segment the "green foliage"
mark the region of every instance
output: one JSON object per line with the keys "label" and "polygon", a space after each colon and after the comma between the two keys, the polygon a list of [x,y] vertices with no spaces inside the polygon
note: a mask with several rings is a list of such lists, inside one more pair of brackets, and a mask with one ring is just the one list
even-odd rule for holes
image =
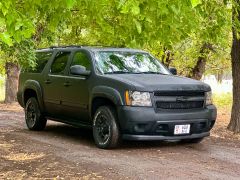
{"label": "green foliage", "polygon": [[4,73],[4,66],[5,62],[9,61],[18,63],[23,66],[27,66],[34,67],[35,63],[35,57],[34,50],[40,42],[51,42],[49,37],[54,35],[56,30],[60,25],[62,23],[67,20],[70,15],[71,8],[73,7],[77,0],[54,0],[50,1],[38,0],[33,1],[31,0],[2,0],[0,3],[0,50],[1,52],[0,73]]}
{"label": "green foliage", "polygon": [[34,48],[35,50],[34,42],[31,40],[25,40],[20,43],[16,43],[12,46],[10,47],[7,45],[2,45],[2,52],[0,55],[1,60],[0,65],[0,74],[4,74],[5,71],[4,66],[6,62],[13,62],[17,64],[21,64],[21,66],[26,67],[32,67],[32,69],[35,65],[35,55]]}
{"label": "green foliage", "polygon": [[0,37],[3,42],[10,46],[14,45],[13,44],[11,37],[7,32],[4,32],[0,34]]}
{"label": "green foliage", "polygon": [[[172,52],[174,55],[174,61],[172,62],[172,66],[176,66],[179,70],[180,74],[184,75],[188,75],[197,62],[198,57],[204,55],[207,60],[206,73],[216,73],[223,70],[226,71],[230,71],[231,66],[230,62],[231,32],[231,8],[221,1],[212,1],[202,0],[201,3],[195,6],[197,23],[197,28],[192,30],[192,32],[189,37],[179,43],[175,44]],[[212,45],[212,49],[204,54],[201,54],[200,50],[205,43]]]}
{"label": "green foliage", "polygon": [[213,103],[219,108],[226,108],[230,110],[232,105],[232,93],[224,93],[220,94],[213,94]]}
{"label": "green foliage", "polygon": [[63,31],[59,32],[60,39],[59,40],[60,44],[101,44],[111,46],[124,46],[138,48],[143,48],[150,51],[161,60],[169,50],[174,59],[170,65],[176,66],[184,76],[195,66],[197,59],[200,55],[201,46],[205,43],[213,44],[214,50],[206,54],[209,63],[208,70],[215,64],[226,62],[220,69],[226,68],[229,69],[229,55],[231,23],[231,9],[222,2],[217,0],[211,1],[204,0],[180,1],[175,0],[171,1],[161,0],[157,1],[153,0],[146,0],[136,1],[132,0],[112,1],[98,1],[94,0],[85,4],[81,1],[77,2],[71,17],[71,22],[68,22]]}
{"label": "green foliage", "polygon": [[239,0],[233,0],[231,1],[232,7],[232,26],[234,30],[234,34],[235,33],[237,38],[239,39],[240,37],[240,27],[239,14],[238,12],[240,11]]}
{"label": "green foliage", "polygon": [[194,8],[203,2],[200,0],[191,0],[192,7]]}
{"label": "green foliage", "polygon": [[[24,5],[25,5],[22,1],[6,0],[2,0],[0,3],[0,15],[1,21],[0,40],[8,45],[11,46],[13,45],[14,41],[19,42],[23,39],[30,38],[31,36],[34,32],[35,31],[31,16],[29,17],[27,13],[25,12],[24,14]],[[27,1],[26,4],[31,2]]]}
{"label": "green foliage", "polygon": [[[138,1],[134,0],[93,0],[89,1],[83,0],[54,0],[50,1],[38,0],[34,1],[26,0],[22,1],[18,0],[1,0],[0,5],[0,47],[4,51],[6,56],[5,61],[14,61],[19,63],[24,66],[34,66],[34,56],[33,49],[36,47],[45,47],[50,45],[77,44],[97,44],[111,46],[123,46],[146,49],[150,51],[161,60],[166,56],[166,52],[170,52],[173,60],[170,65],[178,67],[182,74],[186,74],[196,63],[196,61],[200,54],[199,50],[204,43],[212,44],[214,48],[214,52],[206,54],[208,61],[210,67],[215,66],[221,62],[225,65],[221,68],[229,67],[229,55],[231,23],[231,10],[225,1],[215,0],[188,0],[184,1],[174,0],[142,0]],[[223,52],[227,52],[225,56]]]}
{"label": "green foliage", "polygon": [[0,41],[7,44],[11,46],[15,43],[20,43],[20,42],[30,38],[36,33],[36,29],[37,25],[47,21],[47,29],[54,32],[58,24],[63,20],[69,16],[70,10],[75,3],[75,0],[53,0],[47,2],[43,0],[35,0],[37,1],[27,0],[22,1],[20,0],[2,0],[0,3],[0,22],[1,26],[0,33]]}

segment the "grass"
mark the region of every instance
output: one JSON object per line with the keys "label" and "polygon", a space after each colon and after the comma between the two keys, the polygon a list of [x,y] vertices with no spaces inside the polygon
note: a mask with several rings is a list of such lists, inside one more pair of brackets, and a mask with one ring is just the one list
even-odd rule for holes
{"label": "grass", "polygon": [[231,109],[232,103],[232,93],[222,93],[220,94],[213,94],[213,103],[219,108],[225,108],[229,110]]}
{"label": "grass", "polygon": [[5,89],[4,82],[4,78],[0,76],[0,102],[4,101],[5,95]]}
{"label": "grass", "polygon": [[5,97],[5,91],[4,87],[0,87],[0,102],[3,102]]}

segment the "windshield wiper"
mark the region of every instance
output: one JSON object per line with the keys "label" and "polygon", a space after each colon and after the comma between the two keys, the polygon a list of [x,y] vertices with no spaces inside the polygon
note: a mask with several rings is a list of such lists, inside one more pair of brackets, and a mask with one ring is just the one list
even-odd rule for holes
{"label": "windshield wiper", "polygon": [[160,72],[149,71],[143,72],[136,72],[122,71],[115,71],[111,72],[107,72],[103,74],[155,74],[168,75]]}
{"label": "windshield wiper", "polygon": [[114,71],[112,72],[107,72],[103,74],[129,74],[134,72],[122,71]]}
{"label": "windshield wiper", "polygon": [[141,72],[139,73],[146,74],[155,74],[168,75],[160,72],[149,71],[145,71],[147,72]]}

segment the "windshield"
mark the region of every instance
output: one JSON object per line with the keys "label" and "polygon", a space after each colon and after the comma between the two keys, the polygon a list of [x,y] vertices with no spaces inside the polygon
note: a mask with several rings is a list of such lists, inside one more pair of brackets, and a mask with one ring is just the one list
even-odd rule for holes
{"label": "windshield", "polygon": [[97,71],[98,71],[103,74],[124,73],[139,73],[164,74],[170,74],[168,70],[156,59],[147,53],[141,52],[133,52],[103,51],[98,51],[97,53],[96,51]]}

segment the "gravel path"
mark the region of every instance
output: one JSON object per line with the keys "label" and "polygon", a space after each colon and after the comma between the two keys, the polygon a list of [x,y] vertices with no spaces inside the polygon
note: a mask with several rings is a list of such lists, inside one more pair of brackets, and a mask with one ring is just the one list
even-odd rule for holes
{"label": "gravel path", "polygon": [[226,140],[215,137],[206,138],[202,143],[195,145],[177,143],[157,142],[133,142],[129,141],[123,142],[122,146],[114,150],[102,150],[95,147],[91,132],[83,129],[76,128],[63,124],[49,121],[46,130],[39,132],[34,132],[27,130],[24,120],[24,115],[22,111],[12,111],[0,110],[0,179],[185,179],[240,179],[240,140]]}

